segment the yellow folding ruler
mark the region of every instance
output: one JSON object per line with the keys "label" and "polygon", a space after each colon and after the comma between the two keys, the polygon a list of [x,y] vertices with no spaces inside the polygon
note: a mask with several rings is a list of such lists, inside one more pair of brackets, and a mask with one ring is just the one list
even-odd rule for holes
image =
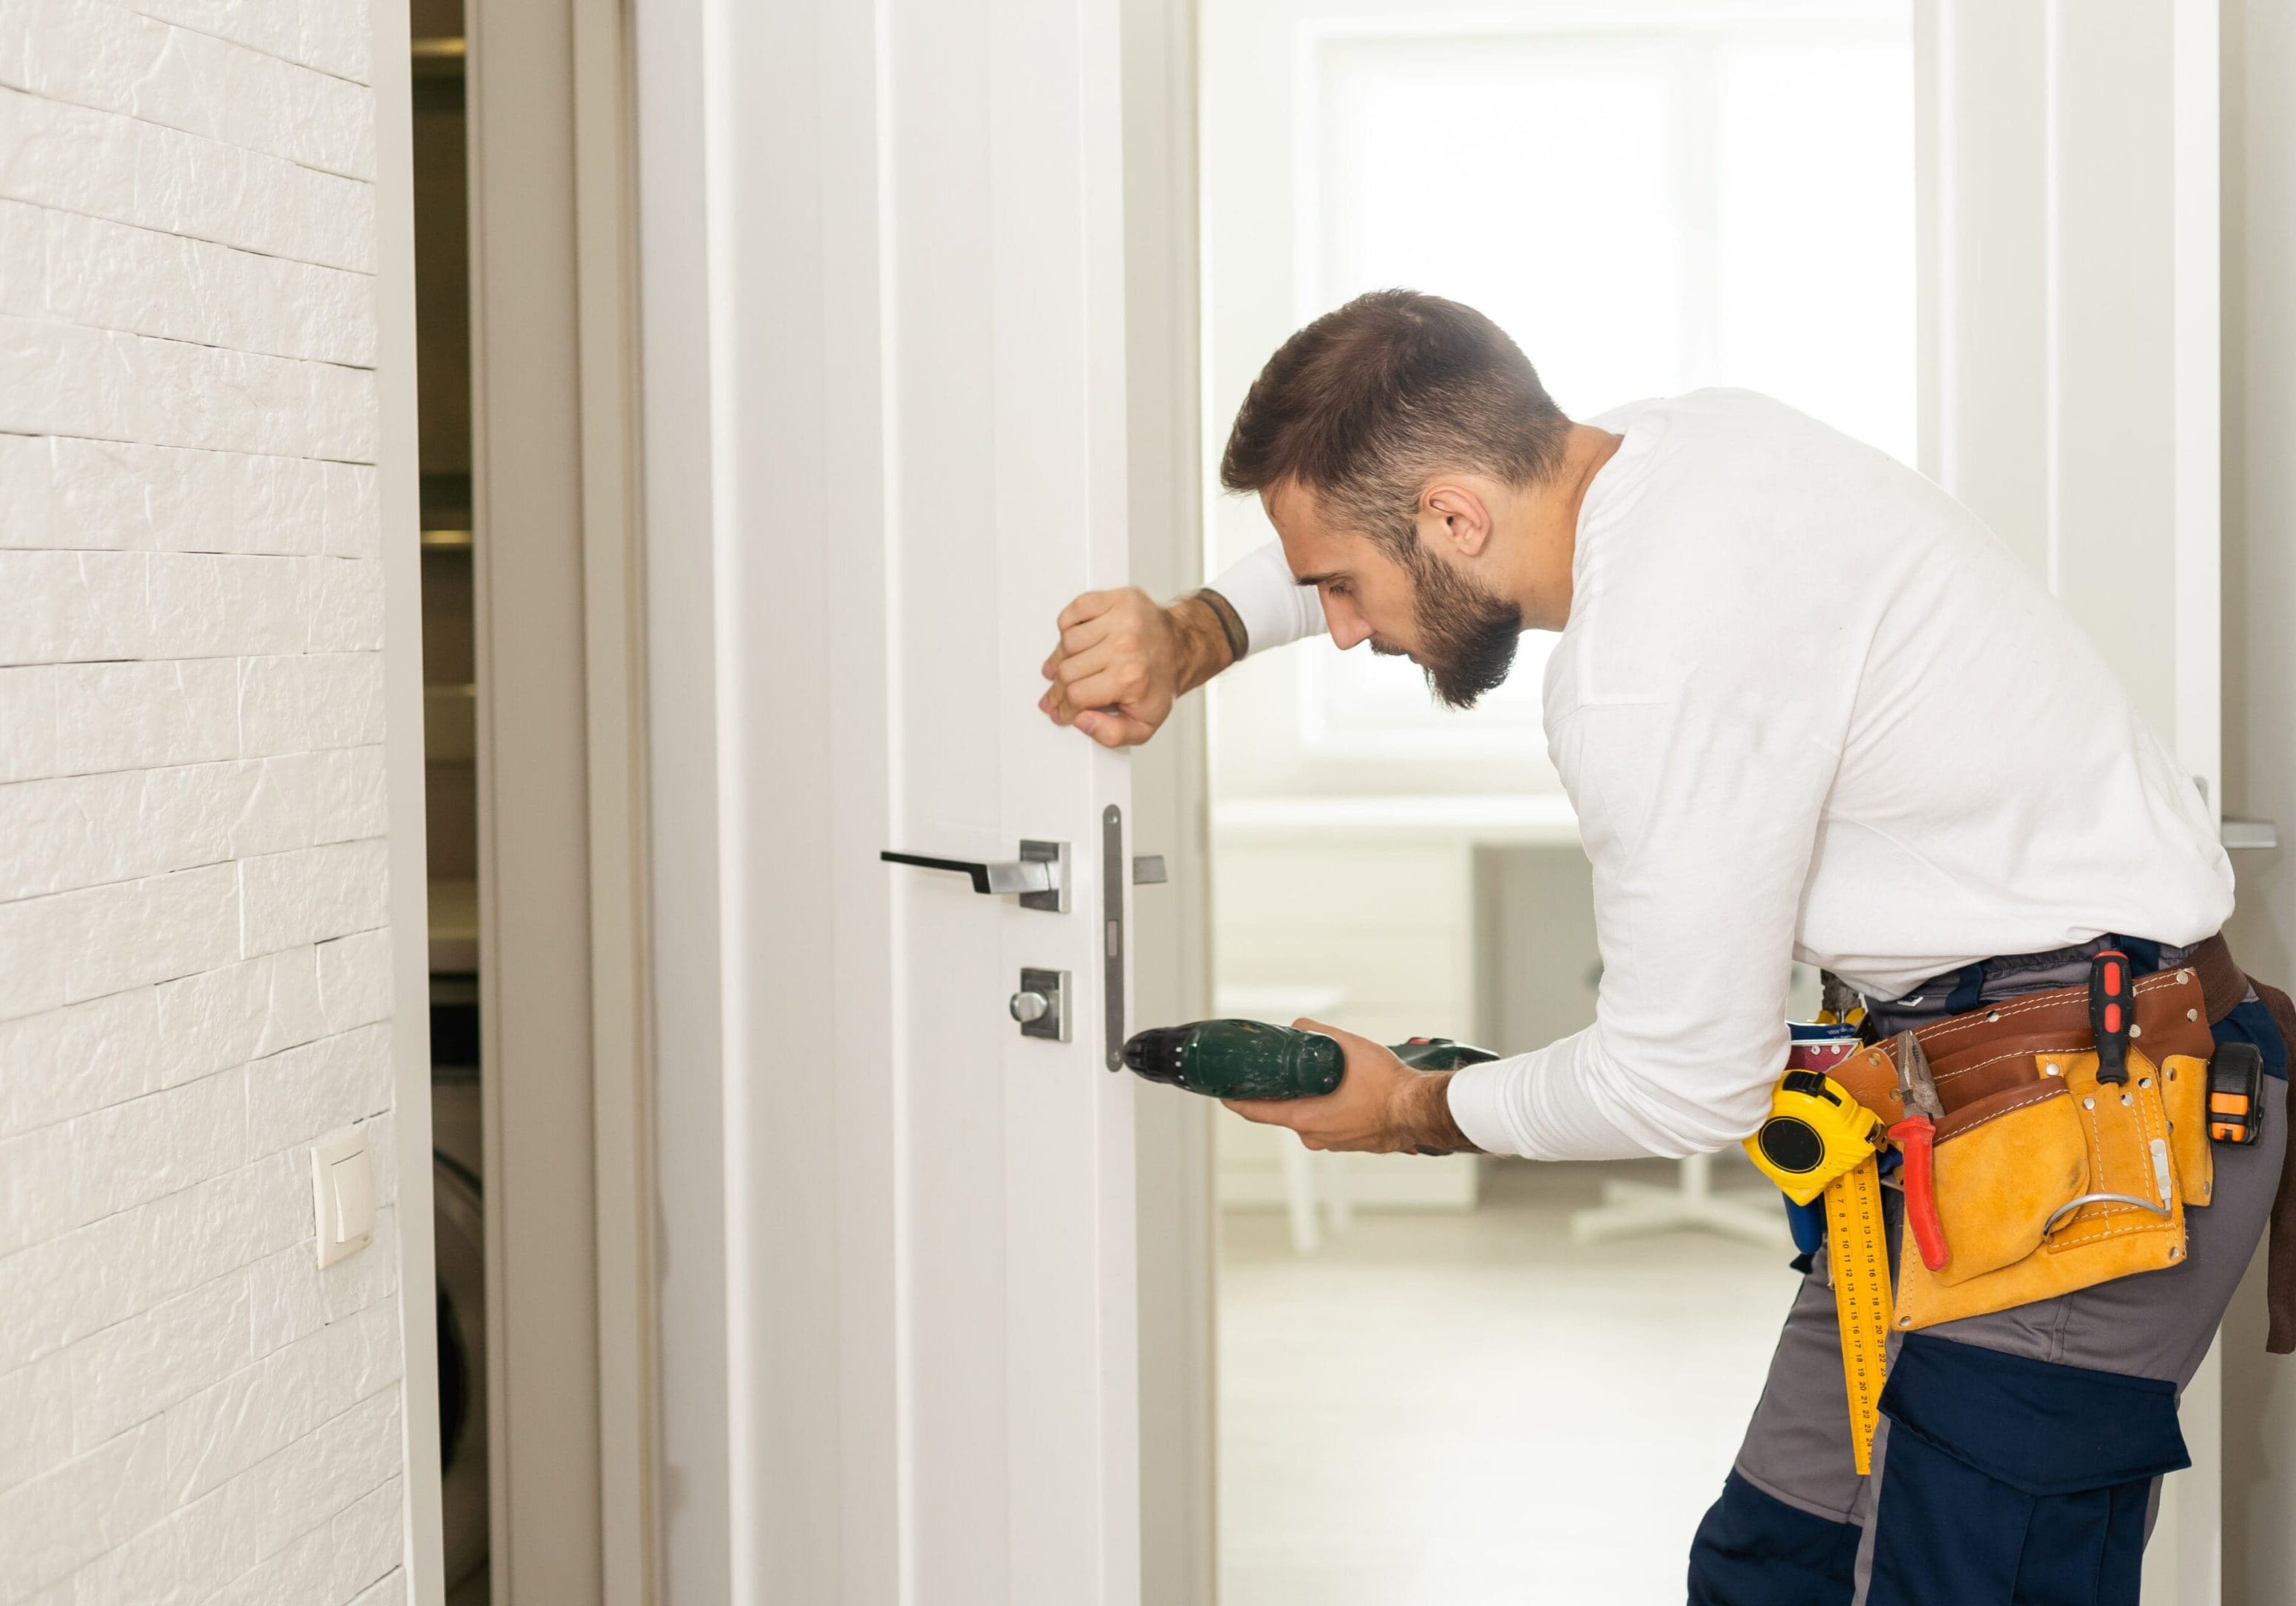
{"label": "yellow folding ruler", "polygon": [[1829,1268],[1835,1298],[1855,1460],[1858,1474],[1868,1474],[1883,1377],[1892,1301],[1876,1154],[1883,1132],[1879,1119],[1857,1102],[1844,1086],[1812,1069],[1799,1066],[1785,1071],[1774,1094],[1771,1115],[1743,1144],[1750,1157],[1797,1205],[1807,1207],[1822,1194],[1825,1204]]}
{"label": "yellow folding ruler", "polygon": [[1860,1476],[1869,1474],[1884,1372],[1892,1299],[1877,1161],[1871,1155],[1829,1183],[1824,1191],[1829,1268],[1836,1301],[1840,1340],[1856,1470]]}

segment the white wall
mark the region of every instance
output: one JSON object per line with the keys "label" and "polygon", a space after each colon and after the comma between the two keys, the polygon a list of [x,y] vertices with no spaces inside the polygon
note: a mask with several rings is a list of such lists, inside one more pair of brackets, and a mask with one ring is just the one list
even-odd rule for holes
{"label": "white wall", "polygon": [[[403,1468],[383,761],[383,600],[376,471],[375,121],[366,7],[356,0],[0,0],[0,1599],[53,1603],[220,1600],[372,1602],[403,1599]],[[371,1124],[381,1215],[375,1245],[323,1274],[313,1258],[308,1141],[360,1118]]]}
{"label": "white wall", "polygon": [[[2284,843],[2296,842],[2296,18],[2281,0],[2251,0],[2225,7],[2223,40],[2225,601],[2224,787],[2227,815],[2276,821]],[[2263,1269],[2260,1257],[2226,1318],[2224,1337],[2224,1553],[2226,1606],[2261,1606],[2296,1599],[2296,1362],[2264,1353]],[[2239,905],[2228,934],[2251,973],[2284,987],[2296,982],[2296,856],[2282,851],[2235,853]]]}

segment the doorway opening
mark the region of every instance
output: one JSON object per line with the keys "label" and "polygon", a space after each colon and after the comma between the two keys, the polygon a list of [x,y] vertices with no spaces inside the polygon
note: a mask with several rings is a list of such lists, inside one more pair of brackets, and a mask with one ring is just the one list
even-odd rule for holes
{"label": "doorway opening", "polygon": [[[1448,296],[1487,312],[1518,340],[1565,412],[1583,421],[1631,400],[1720,384],[1765,390],[1912,463],[1916,453],[1914,64],[1910,6],[1857,0],[1758,13],[1726,4],[1568,8],[1521,0],[1456,21],[1401,0],[1206,0],[1200,13],[1207,464],[1259,365],[1292,329],[1362,291],[1399,285]],[[1229,1606],[1521,1601],[1527,1557],[1552,1598],[1659,1598],[1678,1589],[1690,1535],[1729,1467],[1795,1283],[1782,1209],[1742,1159],[1565,1167],[1487,1158],[1319,1155],[1220,1111],[1216,1118],[1219,1588]],[[1240,666],[1214,686],[1210,725],[1214,1012],[1280,1020],[1309,1014],[1386,1041],[1441,1034],[1519,1053],[1588,1025],[1599,981],[1589,869],[1540,731],[1540,676],[1552,636],[1529,635],[1509,683],[1470,715],[1439,710],[1411,664],[1311,643]],[[1207,488],[1208,575],[1273,537],[1257,504]],[[1815,1012],[1816,976],[1798,976],[1798,1011]],[[1656,1226],[1665,1209],[1706,1225]]]}
{"label": "doorway opening", "polygon": [[416,304],[433,1164],[444,1572],[448,1606],[485,1606],[489,1598],[488,1487],[484,1159],[480,1061],[473,458],[465,18],[460,0],[415,0],[410,9]]}

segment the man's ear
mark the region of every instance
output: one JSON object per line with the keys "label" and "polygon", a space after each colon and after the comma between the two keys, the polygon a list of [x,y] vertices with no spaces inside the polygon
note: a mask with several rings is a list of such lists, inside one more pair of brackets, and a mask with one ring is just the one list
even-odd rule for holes
{"label": "man's ear", "polygon": [[1437,542],[1447,544],[1456,554],[1466,559],[1480,556],[1493,534],[1493,520],[1488,505],[1480,495],[1467,486],[1450,480],[1435,480],[1422,492],[1420,505],[1421,525]]}

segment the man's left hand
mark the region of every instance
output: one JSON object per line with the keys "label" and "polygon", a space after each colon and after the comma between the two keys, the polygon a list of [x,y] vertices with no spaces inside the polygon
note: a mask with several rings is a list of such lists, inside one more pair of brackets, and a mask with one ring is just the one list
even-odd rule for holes
{"label": "man's left hand", "polygon": [[1451,1072],[1421,1072],[1408,1067],[1388,1047],[1341,1028],[1303,1018],[1292,1022],[1297,1028],[1321,1032],[1340,1043],[1345,1057],[1341,1086],[1327,1096],[1295,1100],[1223,1101],[1228,1109],[1255,1122],[1290,1127],[1310,1150],[1426,1153],[1477,1152],[1451,1118],[1447,1095]]}

